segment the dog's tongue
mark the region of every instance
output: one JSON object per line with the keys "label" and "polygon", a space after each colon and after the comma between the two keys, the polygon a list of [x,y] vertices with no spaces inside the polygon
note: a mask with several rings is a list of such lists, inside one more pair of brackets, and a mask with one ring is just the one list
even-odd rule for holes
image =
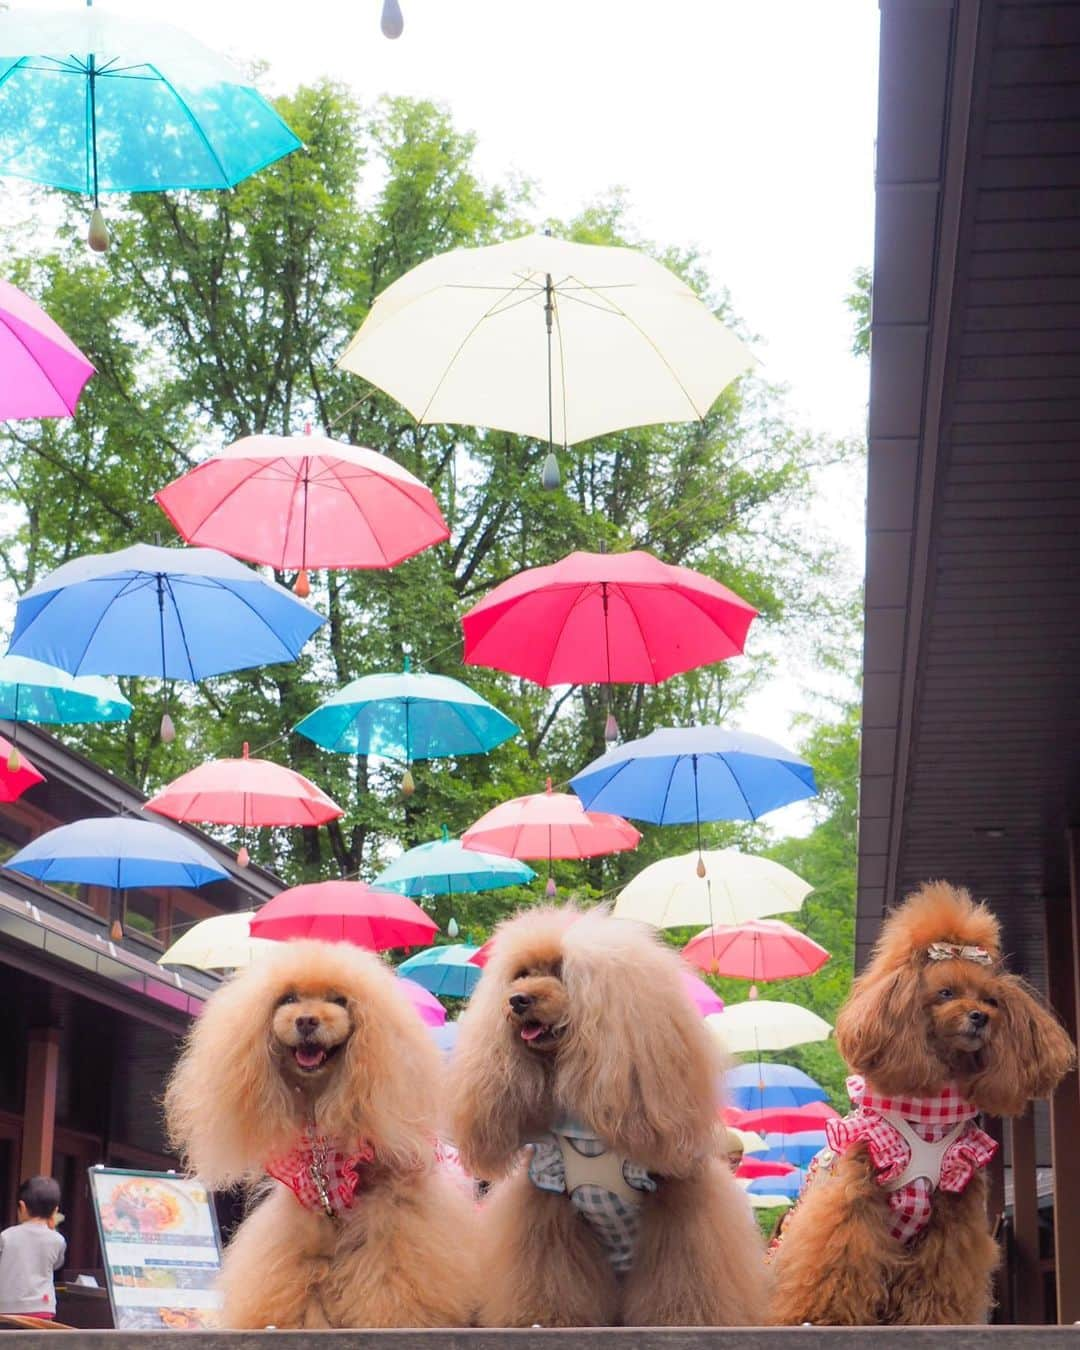
{"label": "dog's tongue", "polygon": [[295,1058],[300,1067],[307,1069],[318,1067],[326,1058],[326,1051],[318,1046],[301,1046],[296,1047],[294,1051]]}
{"label": "dog's tongue", "polygon": [[540,1022],[533,1022],[523,1026],[520,1032],[521,1038],[527,1041],[533,1041],[542,1035],[546,1029]]}

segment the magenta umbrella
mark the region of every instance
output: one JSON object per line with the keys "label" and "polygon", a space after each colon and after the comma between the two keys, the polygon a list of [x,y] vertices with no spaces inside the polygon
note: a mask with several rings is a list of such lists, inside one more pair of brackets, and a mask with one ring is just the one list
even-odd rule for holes
{"label": "magenta umbrella", "polygon": [[406,977],[400,977],[396,982],[424,1023],[430,1026],[441,1026],[446,1022],[447,1014],[445,1009],[436,997],[421,985]]}
{"label": "magenta umbrella", "polygon": [[0,280],[0,419],[67,417],[73,415],[83,389],[95,368],[60,327],[28,296],[10,282]]}
{"label": "magenta umbrella", "polygon": [[307,568],[388,568],[449,537],[449,530],[431,490],[389,456],[313,434],[309,427],[303,436],[256,435],[242,438],[155,494],[158,503],[186,542],[220,549],[249,561],[300,572],[295,590],[302,597],[308,593]]}
{"label": "magenta umbrella", "polygon": [[685,990],[699,1013],[702,1017],[723,1012],[725,1004],[716,992],[702,980],[691,972],[683,970],[681,976]]}

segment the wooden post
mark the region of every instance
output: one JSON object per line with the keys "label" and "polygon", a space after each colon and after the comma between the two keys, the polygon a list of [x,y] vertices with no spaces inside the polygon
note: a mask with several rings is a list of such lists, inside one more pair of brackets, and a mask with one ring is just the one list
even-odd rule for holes
{"label": "wooden post", "polygon": [[1010,1123],[1012,1175],[1014,1198],[1013,1210],[1015,1267],[1013,1271],[1014,1315],[1017,1323],[1023,1325],[1043,1323],[1045,1317],[1040,1266],[1034,1116],[1033,1108],[1030,1104],[1024,1115],[1012,1119]]}
{"label": "wooden post", "polygon": [[28,1038],[23,1130],[20,1163],[20,1180],[35,1175],[50,1175],[52,1171],[60,1048],[59,1031],[54,1028],[31,1029]]}
{"label": "wooden post", "polygon": [[[1068,1325],[1080,1321],[1080,1284],[1075,1277],[1080,1268],[1080,1151],[1076,1148],[1080,1135],[1080,1079],[1075,1069],[1062,1082],[1050,1101],[1050,1115],[1054,1193],[1054,1228],[1057,1322]],[[1075,1043],[1077,1034],[1076,975],[1074,927],[1077,898],[1074,856],[1072,895],[1066,900],[1051,899],[1045,904],[1046,950],[1049,1001]]]}

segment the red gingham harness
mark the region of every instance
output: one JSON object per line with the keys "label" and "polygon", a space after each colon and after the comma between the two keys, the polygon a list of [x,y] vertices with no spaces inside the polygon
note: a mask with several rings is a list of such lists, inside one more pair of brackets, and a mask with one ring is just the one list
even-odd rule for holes
{"label": "red gingham harness", "polygon": [[[977,1108],[962,1098],[955,1084],[947,1084],[933,1097],[888,1096],[875,1092],[859,1074],[847,1078],[848,1095],[856,1109],[844,1119],[828,1121],[825,1126],[829,1147],[838,1155],[859,1141],[867,1143],[879,1185],[889,1190],[888,1202],[895,1215],[890,1234],[898,1241],[908,1242],[920,1233],[930,1221],[932,1192],[938,1187],[950,1193],[962,1193],[977,1169],[988,1165],[999,1145],[971,1122],[978,1113]],[[919,1141],[938,1147],[919,1148]]]}
{"label": "red gingham harness", "polygon": [[357,1190],[361,1186],[363,1169],[374,1160],[374,1150],[364,1142],[356,1153],[349,1155],[332,1146],[327,1139],[309,1128],[304,1131],[295,1149],[265,1165],[267,1173],[290,1189],[304,1208],[336,1219],[353,1206]]}

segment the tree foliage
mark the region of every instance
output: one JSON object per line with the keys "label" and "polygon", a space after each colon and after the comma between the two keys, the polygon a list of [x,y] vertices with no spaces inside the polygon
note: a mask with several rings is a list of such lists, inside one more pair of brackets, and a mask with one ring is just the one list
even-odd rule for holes
{"label": "tree foliage", "polygon": [[852,315],[853,329],[851,349],[853,354],[859,357],[868,357],[870,352],[870,341],[872,278],[870,268],[862,265],[854,273],[852,279],[852,290],[846,298],[846,304]]}

